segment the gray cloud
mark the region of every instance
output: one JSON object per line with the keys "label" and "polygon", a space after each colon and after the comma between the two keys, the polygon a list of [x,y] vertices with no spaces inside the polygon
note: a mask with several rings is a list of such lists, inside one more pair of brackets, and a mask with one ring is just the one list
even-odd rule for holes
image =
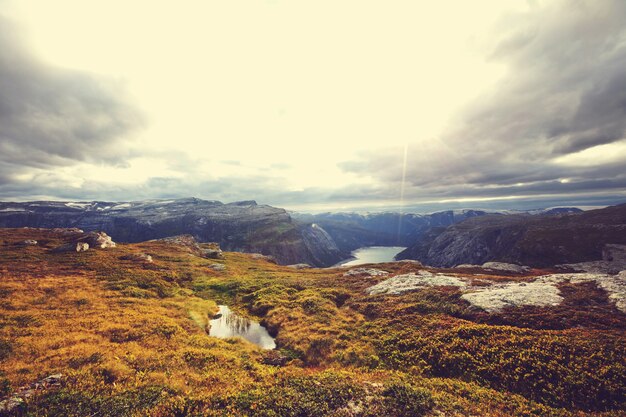
{"label": "gray cloud", "polygon": [[[496,29],[497,37],[490,59],[506,65],[508,73],[491,94],[485,94],[467,107],[440,139],[426,143],[412,144],[409,148],[406,195],[410,198],[487,197],[548,193],[557,194],[574,192],[624,191],[626,184],[626,158],[595,167],[557,164],[554,160],[595,146],[624,141],[626,135],[626,2],[618,1],[551,2],[546,8],[537,8],[529,13],[506,16]],[[365,155],[340,165],[345,171],[374,176],[386,184],[397,184],[402,178],[403,149],[389,149]]]}
{"label": "gray cloud", "polygon": [[134,107],[126,101],[122,84],[101,79],[85,73],[50,66],[40,62],[28,54],[18,30],[12,22],[0,16],[0,178],[3,184],[15,174],[31,168],[47,168],[72,164],[78,161],[87,161],[114,164],[122,164],[126,156],[126,148],[119,142],[125,135],[142,125],[142,117]]}
{"label": "gray cloud", "polygon": [[[505,66],[509,72],[494,88],[467,106],[439,139],[409,144],[404,197],[415,210],[442,209],[453,206],[452,199],[478,200],[514,196],[518,200],[495,203],[457,203],[465,206],[534,207],[538,200],[543,205],[572,204],[608,204],[626,198],[626,157],[595,166],[555,164],[554,160],[599,145],[615,143],[626,137],[626,1],[591,1],[555,2],[525,14],[507,15],[494,30],[494,42],[488,58]],[[376,178],[380,184],[357,184],[334,190],[319,188],[290,191],[288,181],[279,176],[290,167],[290,161],[269,166],[260,176],[206,180],[197,160],[180,151],[129,150],[125,145],[127,134],[142,125],[142,118],[124,97],[123,86],[80,72],[50,67],[28,55],[16,29],[0,17],[0,196],[4,199],[53,198],[75,200],[128,200],[193,196],[230,201],[249,199],[284,207],[324,204],[368,207],[399,204],[404,148],[392,148],[364,153],[340,166],[345,171]],[[139,185],[116,185],[105,181],[86,181],[74,188],[54,168],[84,162],[125,165],[128,158],[149,156],[167,161],[171,169],[182,174],[181,178],[152,178]],[[33,179],[21,180],[14,174],[38,172]],[[224,160],[221,164],[242,165],[239,161]]]}

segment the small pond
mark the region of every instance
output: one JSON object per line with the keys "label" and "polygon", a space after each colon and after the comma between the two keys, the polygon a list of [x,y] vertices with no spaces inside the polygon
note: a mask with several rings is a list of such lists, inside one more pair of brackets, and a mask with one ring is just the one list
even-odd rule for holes
{"label": "small pond", "polygon": [[262,326],[257,322],[238,315],[230,310],[228,306],[224,305],[219,305],[219,311],[209,323],[210,325],[209,335],[220,338],[237,337],[241,337],[265,349],[274,349],[276,346],[274,339],[269,334],[266,328]]}

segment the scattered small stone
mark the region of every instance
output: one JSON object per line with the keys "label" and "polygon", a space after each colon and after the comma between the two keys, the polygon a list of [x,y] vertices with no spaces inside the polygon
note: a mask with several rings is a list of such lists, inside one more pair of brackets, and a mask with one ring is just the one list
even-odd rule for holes
{"label": "scattered small stone", "polygon": [[17,243],[18,246],[34,246],[38,245],[38,240],[28,239]]}
{"label": "scattered small stone", "polygon": [[468,284],[457,277],[440,274],[436,274],[426,271],[418,271],[420,272],[400,275],[395,276],[381,282],[365,290],[369,295],[382,294],[400,295],[405,292],[417,290],[429,286],[454,286],[463,288]]}

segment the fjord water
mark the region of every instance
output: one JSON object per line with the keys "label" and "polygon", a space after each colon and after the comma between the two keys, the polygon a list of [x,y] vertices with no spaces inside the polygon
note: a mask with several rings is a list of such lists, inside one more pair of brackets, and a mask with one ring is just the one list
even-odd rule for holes
{"label": "fjord water", "polygon": [[389,247],[377,246],[370,247],[362,247],[352,252],[351,254],[354,259],[350,259],[340,264],[342,266],[351,266],[372,263],[392,262],[397,254],[407,248],[396,246]]}
{"label": "fjord water", "polygon": [[214,319],[210,321],[209,335],[220,338],[237,337],[241,337],[265,349],[274,349],[276,346],[274,339],[269,334],[266,328],[262,326],[257,322],[238,315],[230,310],[229,306],[223,305],[219,305],[219,310]]}

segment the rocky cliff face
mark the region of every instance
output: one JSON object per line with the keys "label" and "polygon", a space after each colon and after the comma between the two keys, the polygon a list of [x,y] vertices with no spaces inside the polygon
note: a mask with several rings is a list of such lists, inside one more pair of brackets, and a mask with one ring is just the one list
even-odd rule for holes
{"label": "rocky cliff face", "polygon": [[136,242],[189,233],[200,242],[218,242],[223,250],[232,251],[258,252],[273,256],[282,264],[307,263],[317,266],[329,266],[347,257],[337,247],[323,230],[310,231],[308,227],[295,222],[285,210],[249,201],[227,204],[193,198],[173,200],[156,200],[118,203],[106,202],[48,202],[0,203],[0,227],[75,227],[87,230],[102,230],[118,242]]}
{"label": "rocky cliff face", "polygon": [[432,229],[426,233],[413,245],[398,255],[397,259],[415,259],[432,266],[449,267],[461,264],[481,264],[488,261],[508,262],[540,267],[602,259],[602,251],[606,244],[626,244],[626,204],[617,206],[587,212],[544,215],[539,216],[525,214],[505,215],[491,215],[469,219],[463,222],[444,228]]}
{"label": "rocky cliff face", "polygon": [[417,214],[388,212],[384,213],[361,214],[353,213],[336,213],[308,214],[294,213],[293,217],[301,222],[314,223],[323,228],[333,239],[340,250],[349,252],[364,246],[409,246],[416,242],[421,235],[433,227],[447,226],[473,217],[486,215],[486,211],[474,210],[462,210],[454,211],[450,210],[429,214]]}

